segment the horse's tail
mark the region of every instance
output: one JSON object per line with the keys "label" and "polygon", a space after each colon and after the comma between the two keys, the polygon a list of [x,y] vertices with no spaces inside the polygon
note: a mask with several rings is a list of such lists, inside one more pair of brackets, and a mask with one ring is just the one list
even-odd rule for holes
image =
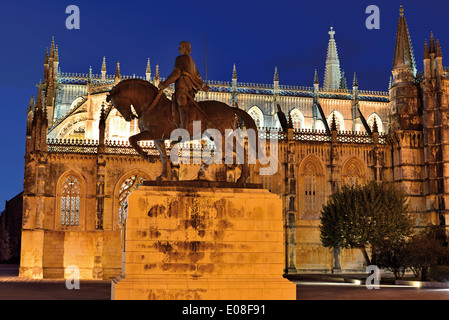
{"label": "horse's tail", "polygon": [[259,137],[257,125],[253,118],[245,111],[241,109],[237,108],[233,108],[236,115],[242,119],[248,134],[248,129],[249,129],[253,130],[255,139],[254,144],[250,142],[249,146],[254,148],[252,151],[254,155],[257,155],[257,150],[259,147]]}

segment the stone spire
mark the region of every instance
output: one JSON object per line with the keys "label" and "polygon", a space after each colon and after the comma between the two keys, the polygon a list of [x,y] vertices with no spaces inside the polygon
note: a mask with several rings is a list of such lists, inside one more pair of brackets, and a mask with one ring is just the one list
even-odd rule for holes
{"label": "stone spire", "polygon": [[347,89],[347,85],[345,75],[344,69],[343,71],[342,69],[340,83],[340,87],[338,88],[343,89]]}
{"label": "stone spire", "polygon": [[354,71],[353,86],[354,87],[358,87],[358,82],[357,77],[355,72]]}
{"label": "stone spire", "polygon": [[104,55],[103,59],[101,71],[101,80],[104,81],[106,80],[106,64],[105,57]]}
{"label": "stone spire", "polygon": [[49,60],[48,47],[46,50],[44,64],[44,82],[47,82],[49,69]]}
{"label": "stone spire", "polygon": [[[409,82],[413,80],[416,74],[416,65],[412,45],[406,20],[404,16],[404,10],[402,6],[400,8],[400,14],[397,31],[393,66],[394,84],[398,82]],[[431,39],[431,51],[432,49],[432,45],[433,39]]]}
{"label": "stone spire", "polygon": [[102,71],[106,72],[107,71],[106,68],[106,62],[105,57],[104,55],[103,59],[101,71],[104,72]]}
{"label": "stone spire", "polygon": [[55,62],[59,62],[59,52],[58,45],[55,46],[55,51],[54,60]]}
{"label": "stone spire", "polygon": [[438,39],[437,38],[437,43],[436,56],[438,57],[442,57],[441,45],[440,44]]}
{"label": "stone spire", "polygon": [[329,32],[330,38],[328,45],[325,73],[324,82],[324,89],[338,89],[340,86],[341,75],[340,68],[340,64],[338,56],[336,43],[334,37],[335,32],[332,26]]}
{"label": "stone spire", "polygon": [[117,79],[121,79],[120,68],[120,64],[118,61],[117,63],[115,75],[116,80]]}
{"label": "stone spire", "polygon": [[156,68],[155,75],[153,81],[153,86],[154,84],[157,88],[160,82],[159,66],[157,63]]}
{"label": "stone spire", "polygon": [[52,40],[50,51],[50,58],[53,59],[55,55],[55,44],[54,37],[53,35]]}
{"label": "stone spire", "polygon": [[274,78],[274,88],[273,86],[274,92],[274,101],[276,101],[278,100],[279,90],[279,78],[277,66],[275,67]]}
{"label": "stone spire", "polygon": [[230,105],[233,107],[237,107],[238,105],[237,83],[237,75],[235,62],[233,66],[232,81],[232,90],[230,98]]}
{"label": "stone spire", "polygon": [[146,70],[146,80],[149,81],[151,80],[151,73],[150,58],[148,58]]}

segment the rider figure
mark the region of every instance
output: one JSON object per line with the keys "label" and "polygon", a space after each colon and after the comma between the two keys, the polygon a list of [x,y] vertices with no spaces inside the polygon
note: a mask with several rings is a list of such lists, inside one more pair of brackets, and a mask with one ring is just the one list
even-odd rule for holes
{"label": "rider figure", "polygon": [[200,74],[198,71],[194,62],[190,55],[191,51],[191,47],[190,43],[186,41],[182,41],[179,46],[179,52],[180,54],[176,59],[174,68],[170,76],[164,81],[159,84],[159,89],[162,90],[169,86],[171,83],[175,83],[175,88],[174,101],[178,106],[180,121],[180,128],[187,129],[188,118],[189,114],[189,98],[194,99],[196,92],[203,90],[207,92],[210,88],[205,84],[204,84]]}

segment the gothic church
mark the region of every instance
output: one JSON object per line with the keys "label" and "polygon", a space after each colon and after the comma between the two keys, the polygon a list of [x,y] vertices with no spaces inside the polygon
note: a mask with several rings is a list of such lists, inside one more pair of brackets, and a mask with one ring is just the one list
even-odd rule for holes
{"label": "gothic church", "polygon": [[[401,7],[394,51],[394,62],[388,91],[378,92],[359,89],[356,74],[349,88],[338,55],[335,29],[330,29],[324,81],[321,86],[317,72],[309,88],[280,84],[278,71],[275,67],[273,84],[239,83],[235,64],[231,81],[209,81],[210,91],[197,93],[197,100],[217,100],[247,110],[261,129],[259,134],[266,135],[266,128],[276,128],[279,151],[279,168],[270,175],[260,175],[260,166],[252,165],[250,182],[259,183],[282,198],[285,227],[285,273],[316,272],[352,272],[364,270],[363,258],[357,250],[331,251],[320,244],[319,224],[320,210],[325,201],[340,185],[385,180],[399,182],[406,190],[417,226],[446,225],[446,204],[449,200],[449,146],[448,69],[443,67],[441,46],[431,34],[423,55],[423,70],[418,73],[404,11]],[[108,279],[121,273],[121,236],[123,229],[124,208],[128,194],[146,180],[154,180],[161,170],[155,146],[150,141],[143,144],[144,149],[155,158],[151,163],[140,158],[127,141],[129,136],[137,133],[137,123],[126,121],[106,104],[106,95],[113,86],[123,80],[136,77],[123,75],[117,62],[114,74],[108,74],[105,57],[99,74],[94,74],[91,68],[88,74],[62,72],[59,66],[60,53],[54,39],[44,61],[44,81],[38,85],[37,97],[30,99],[27,124],[20,269],[20,276],[31,278],[62,278],[68,265],[78,265],[83,279]],[[180,165],[176,169],[179,180],[194,179],[199,165]],[[161,80],[158,65],[153,76],[149,59],[143,79],[157,85]],[[289,119],[289,128],[283,131],[277,116],[277,104]],[[230,165],[221,179],[234,182],[238,170]],[[218,177],[219,169],[210,167],[210,177]],[[199,143],[190,145],[195,151],[205,146]],[[170,98],[173,91],[171,87],[164,92]]]}

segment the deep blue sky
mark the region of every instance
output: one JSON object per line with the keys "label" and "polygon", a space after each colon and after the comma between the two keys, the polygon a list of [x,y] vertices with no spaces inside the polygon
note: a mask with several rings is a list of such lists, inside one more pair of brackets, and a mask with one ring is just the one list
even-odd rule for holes
{"label": "deep blue sky", "polygon": [[[321,85],[323,80],[329,28],[334,27],[341,67],[345,70],[348,85],[352,85],[352,74],[357,73],[360,89],[386,91],[391,71],[399,7],[403,3],[417,62],[418,70],[422,69],[422,55],[425,38],[429,38],[431,30],[440,40],[444,55],[449,49],[449,37],[447,26],[448,1],[438,0],[415,1],[381,0],[334,0],[304,1],[300,0],[252,1],[241,0],[213,1],[194,0],[184,1],[170,0],[122,1],[42,0],[38,1],[2,0],[0,14],[0,28],[2,48],[0,52],[0,85],[1,107],[0,127],[1,133],[0,210],[4,207],[4,203],[22,190],[24,162],[26,111],[30,97],[36,94],[36,85],[43,76],[43,64],[45,51],[54,36],[59,49],[61,71],[87,73],[91,65],[94,73],[100,73],[102,57],[106,56],[108,72],[114,74],[116,61],[120,61],[122,74],[144,75],[147,59],[150,57],[153,75],[156,63],[160,65],[161,76],[165,77],[171,72],[177,52],[178,43],[184,39],[192,43],[192,55],[201,73],[205,78],[205,32],[207,37],[208,80],[231,81],[233,63],[237,65],[238,82],[272,83],[275,65],[279,69],[280,84],[312,86],[314,69],[318,69]],[[69,30],[65,28],[66,7],[72,3],[80,7],[81,30]],[[366,7],[373,4],[380,8],[380,30],[369,30],[365,27]]]}

